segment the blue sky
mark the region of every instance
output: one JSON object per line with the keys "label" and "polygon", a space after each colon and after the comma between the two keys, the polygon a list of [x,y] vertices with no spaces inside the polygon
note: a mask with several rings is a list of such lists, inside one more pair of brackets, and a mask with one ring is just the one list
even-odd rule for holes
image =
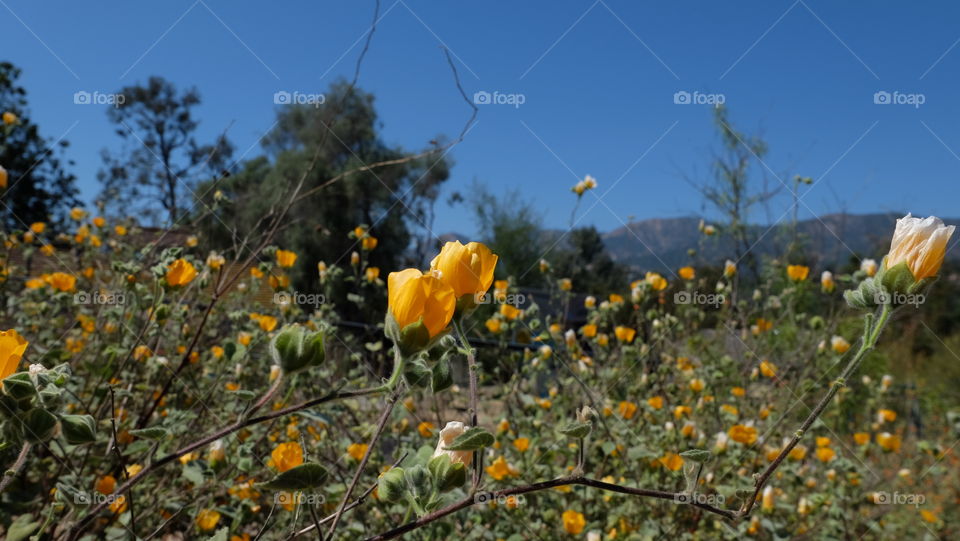
{"label": "blue sky", "polygon": [[[800,204],[800,217],[845,210],[853,212],[897,211],[954,216],[960,163],[960,134],[958,89],[960,4],[934,1],[917,10],[896,2],[757,1],[717,2],[555,1],[551,2],[383,0],[381,17],[359,84],[375,94],[386,142],[417,150],[438,135],[456,136],[470,112],[458,94],[439,46],[446,45],[455,57],[465,91],[523,95],[523,105],[481,105],[478,124],[451,153],[456,165],[442,198],[478,179],[498,192],[517,187],[542,209],[547,226],[566,227],[574,199],[568,188],[588,173],[599,180],[600,189],[584,198],[580,223],[612,230],[630,219],[700,214],[707,209],[683,175],[706,175],[716,142],[708,105],[674,103],[675,92],[722,95],[738,128],[762,134],[771,148],[757,174],[766,174],[771,187],[799,173],[817,180]],[[204,101],[198,112],[201,140],[210,140],[226,128],[240,155],[256,156],[258,140],[273,123],[277,90],[319,93],[338,77],[351,75],[373,12],[373,2],[290,1],[270,3],[216,0],[169,0],[162,2],[0,0],[0,57],[22,67],[33,118],[48,138],[66,137],[85,201],[96,196],[100,149],[119,145],[101,105],[75,105],[75,91],[110,92],[155,74],[199,89]],[[474,227],[461,210],[440,202],[435,232],[472,232]],[[787,211],[790,199],[786,192],[755,220],[777,220]],[[873,103],[878,90],[905,99],[920,94],[923,105]]]}

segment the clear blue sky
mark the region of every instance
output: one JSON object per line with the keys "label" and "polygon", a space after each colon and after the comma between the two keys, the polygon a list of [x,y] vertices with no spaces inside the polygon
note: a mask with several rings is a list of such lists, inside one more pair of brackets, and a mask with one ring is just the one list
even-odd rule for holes
{"label": "clear blue sky", "polygon": [[[518,1],[383,0],[381,17],[359,84],[375,94],[386,142],[417,150],[436,135],[456,136],[470,112],[456,91],[439,46],[444,43],[454,53],[465,90],[524,94],[523,106],[481,105],[478,124],[452,153],[456,165],[443,197],[477,179],[500,191],[517,186],[542,208],[547,226],[565,227],[574,198],[568,188],[586,173],[598,178],[602,202],[588,194],[581,223],[611,230],[629,219],[700,214],[703,203],[681,174],[705,174],[716,142],[708,105],[674,104],[675,92],[722,93],[738,127],[761,132],[770,146],[766,171],[773,186],[799,172],[818,181],[801,204],[801,217],[837,211],[865,212],[899,210],[955,217],[960,169],[960,77],[960,4],[945,1],[909,6],[901,2],[753,1],[731,2]],[[201,139],[211,139],[227,127],[239,153],[258,154],[257,140],[273,123],[275,91],[321,92],[337,77],[351,75],[371,18],[374,2],[177,0],[158,2],[0,0],[0,57],[23,68],[32,115],[48,138],[66,137],[85,201],[96,196],[100,149],[119,145],[102,106],[73,104],[77,90],[110,92],[155,74],[201,90]],[[461,210],[441,204],[435,231],[474,231]],[[924,105],[874,104],[875,92],[922,93]],[[771,205],[771,219],[780,218],[790,201],[786,195]]]}

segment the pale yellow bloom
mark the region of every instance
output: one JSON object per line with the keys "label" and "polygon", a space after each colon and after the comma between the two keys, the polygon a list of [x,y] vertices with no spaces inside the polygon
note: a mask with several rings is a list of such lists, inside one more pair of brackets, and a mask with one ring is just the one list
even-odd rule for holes
{"label": "pale yellow bloom", "polygon": [[885,270],[905,262],[916,280],[933,277],[937,275],[942,264],[946,250],[947,242],[955,230],[955,226],[945,226],[941,219],[932,216],[924,219],[912,217],[909,213],[905,217],[898,219],[890,250],[883,262]]}

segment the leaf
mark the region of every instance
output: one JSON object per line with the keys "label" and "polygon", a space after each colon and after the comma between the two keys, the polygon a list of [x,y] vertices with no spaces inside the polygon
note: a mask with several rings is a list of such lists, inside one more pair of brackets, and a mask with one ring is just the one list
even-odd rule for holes
{"label": "leaf", "polygon": [[28,514],[17,516],[9,526],[6,533],[6,539],[9,541],[21,541],[33,533],[39,526],[41,522],[32,520],[32,515]]}
{"label": "leaf", "polygon": [[258,486],[265,489],[291,491],[315,488],[324,484],[328,476],[328,472],[326,468],[319,464],[315,463],[306,463],[281,473],[268,482],[258,484]]}
{"label": "leaf", "polygon": [[442,358],[437,363],[432,370],[431,388],[434,393],[440,392],[449,388],[453,385],[453,380],[450,365],[446,358]]}
{"label": "leaf", "polygon": [[479,427],[471,427],[459,436],[449,445],[443,448],[446,450],[461,451],[474,451],[492,445],[495,440],[494,436],[485,430]]}
{"label": "leaf", "polygon": [[213,536],[209,537],[208,541],[227,541],[227,537],[229,529],[228,527],[223,527],[218,530]]}
{"label": "leaf", "polygon": [[712,458],[712,454],[710,451],[701,449],[692,449],[679,453],[682,458],[698,463],[706,463]]}
{"label": "leaf", "polygon": [[558,430],[561,434],[578,439],[582,439],[589,435],[592,430],[592,422],[587,421],[585,422],[575,422],[569,423],[559,428]]}
{"label": "leaf", "polygon": [[130,434],[136,437],[154,440],[160,440],[168,435],[168,431],[161,427],[146,427],[148,428],[137,429],[129,431]]}

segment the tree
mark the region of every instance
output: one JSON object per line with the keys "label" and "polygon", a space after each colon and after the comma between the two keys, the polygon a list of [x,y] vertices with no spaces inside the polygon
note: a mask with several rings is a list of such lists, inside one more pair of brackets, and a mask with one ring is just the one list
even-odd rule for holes
{"label": "tree", "polygon": [[[10,112],[18,118],[14,123],[7,125],[0,123],[0,165],[7,171],[7,188],[0,187],[0,226],[7,231],[24,229],[33,222],[48,222],[54,229],[65,220],[69,209],[79,204],[74,176],[65,170],[61,154],[68,144],[64,139],[54,143],[42,137],[37,126],[31,121],[27,107],[26,91],[15,83],[22,72],[11,63],[0,63],[0,112]],[[68,160],[65,165],[73,165]]]}
{"label": "tree", "polygon": [[[206,194],[202,208],[214,208],[215,218],[203,221],[204,232],[218,249],[244,258],[243,239],[254,239],[263,233],[264,218],[289,202],[293,188],[308,170],[300,195],[307,194],[292,206],[274,241],[279,246],[296,251],[299,257],[291,278],[302,287],[315,287],[317,261],[348,266],[352,251],[361,251],[360,244],[349,234],[359,225],[368,225],[370,234],[378,239],[377,248],[365,255],[367,264],[383,269],[384,275],[405,265],[423,265],[417,254],[417,231],[429,234],[430,210],[441,185],[449,176],[449,164],[435,152],[413,160],[404,149],[387,145],[380,137],[374,96],[342,81],[331,86],[321,103],[281,105],[278,110],[276,127],[262,140],[266,155],[248,161],[230,178],[204,184],[197,193]],[[329,179],[364,166],[396,159],[396,164],[348,174],[335,182],[326,184]]]}
{"label": "tree", "polygon": [[193,116],[193,110],[201,101],[199,93],[193,88],[179,92],[172,83],[160,77],[151,77],[146,84],[129,86],[120,90],[117,105],[107,111],[109,120],[118,126],[116,132],[124,142],[124,148],[119,153],[101,152],[105,167],[97,174],[103,188],[100,196],[108,208],[125,215],[138,215],[156,223],[166,219],[171,225],[189,213],[195,187],[201,180],[221,174],[233,152],[232,146],[223,135],[213,143],[201,146],[193,135],[199,123]]}
{"label": "tree", "polygon": [[493,194],[482,184],[475,182],[466,200],[475,217],[482,240],[499,256],[497,271],[498,276],[505,277],[512,276],[520,286],[536,286],[543,285],[541,275],[537,270],[540,258],[544,256],[543,248],[555,243],[551,240],[545,243],[546,233],[542,226],[542,218],[531,201],[526,200],[518,190],[512,190],[500,195]]}
{"label": "tree", "polygon": [[555,267],[557,276],[571,279],[575,291],[605,294],[622,290],[627,282],[628,271],[622,264],[615,262],[607,251],[601,235],[595,227],[590,226],[575,229],[570,231],[562,248],[555,258],[557,262]]}

